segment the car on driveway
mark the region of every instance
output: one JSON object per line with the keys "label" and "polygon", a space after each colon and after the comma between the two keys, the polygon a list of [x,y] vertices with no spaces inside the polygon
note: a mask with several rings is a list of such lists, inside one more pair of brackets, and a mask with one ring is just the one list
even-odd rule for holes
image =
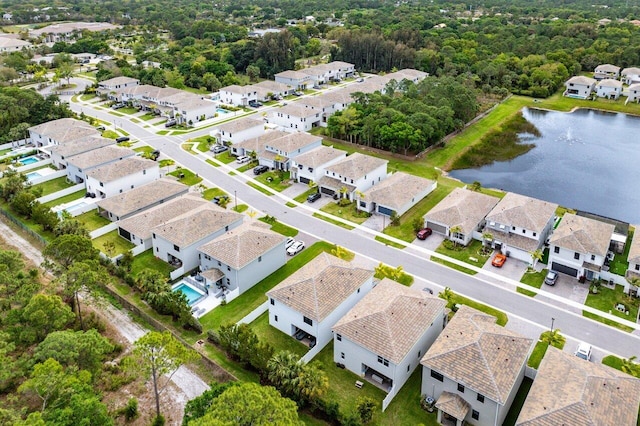
{"label": "car on driveway", "polygon": [[558,277],[558,273],[554,271],[549,271],[545,277],[544,282],[546,284],[552,286],[557,282]]}
{"label": "car on driveway", "polygon": [[592,346],[584,342],[580,342],[578,346],[576,351],[574,354],[578,357],[585,360],[590,361],[590,360],[592,353]]}
{"label": "car on driveway", "polygon": [[115,104],[111,105],[111,108],[114,110],[120,109],[125,107],[127,106],[123,103],[113,103]]}
{"label": "car on driveway", "polygon": [[423,228],[417,232],[417,238],[421,240],[424,240],[432,234],[432,229],[430,228]]}
{"label": "car on driveway", "polygon": [[242,155],[244,156],[238,156],[236,160],[236,163],[241,164],[247,163],[247,162],[251,161],[251,158],[248,156]]}
{"label": "car on driveway", "polygon": [[295,244],[295,239],[291,237],[288,237],[285,244],[285,249],[288,249],[294,242]]}
{"label": "car on driveway", "polygon": [[258,165],[260,166],[256,166],[253,170],[254,175],[259,175],[264,173],[268,171],[269,169],[269,167],[265,165]]}
{"label": "car on driveway", "polygon": [[507,257],[504,255],[500,253],[497,253],[491,262],[492,266],[500,268],[501,267],[505,264]]}
{"label": "car on driveway", "polygon": [[210,148],[210,151],[214,153],[215,154],[221,153],[228,150],[228,147],[224,145],[216,144]]}
{"label": "car on driveway", "polygon": [[165,127],[167,128],[172,127],[177,125],[177,121],[174,119],[168,119],[165,123]]}
{"label": "car on driveway", "polygon": [[300,241],[296,241],[287,249],[287,253],[289,256],[293,256],[301,251],[305,248],[305,246],[304,242]]}
{"label": "car on driveway", "polygon": [[316,193],[309,194],[307,198],[307,202],[312,203],[320,199],[321,198],[321,194],[318,192],[314,192]]}

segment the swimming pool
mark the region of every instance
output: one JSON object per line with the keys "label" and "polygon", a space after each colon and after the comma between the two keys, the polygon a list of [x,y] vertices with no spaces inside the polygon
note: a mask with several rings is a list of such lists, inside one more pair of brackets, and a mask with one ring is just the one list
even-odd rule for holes
{"label": "swimming pool", "polygon": [[41,160],[34,156],[30,156],[28,157],[22,158],[18,160],[21,164],[26,165],[35,163]]}
{"label": "swimming pool", "polygon": [[216,111],[219,114],[227,114],[231,112],[227,110],[222,108],[217,108]]}
{"label": "swimming pool", "polygon": [[186,282],[181,282],[171,290],[175,292],[179,291],[183,293],[187,297],[188,303],[191,306],[199,300],[205,295],[198,290],[190,286]]}
{"label": "swimming pool", "polygon": [[86,202],[83,201],[76,204],[66,207],[65,210],[70,214],[79,209],[88,205]]}
{"label": "swimming pool", "polygon": [[43,176],[40,173],[36,172],[33,172],[26,174],[27,179],[30,181],[38,178]]}

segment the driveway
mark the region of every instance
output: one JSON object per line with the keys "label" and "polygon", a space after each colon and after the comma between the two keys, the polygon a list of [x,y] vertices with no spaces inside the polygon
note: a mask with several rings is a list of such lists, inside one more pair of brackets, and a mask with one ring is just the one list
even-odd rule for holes
{"label": "driveway", "polygon": [[500,275],[514,280],[519,282],[530,264],[513,258],[508,258],[502,267],[498,268],[491,265],[495,253],[494,252],[483,266],[482,269],[496,273]]}
{"label": "driveway", "polygon": [[[554,286],[544,285],[543,283],[543,290],[555,295],[583,304],[585,303],[589,289],[589,283],[580,284],[576,278],[560,273],[559,272],[557,281]],[[535,298],[537,299],[555,306],[563,306],[569,311],[582,315],[582,310],[571,306],[568,306],[561,302],[549,298],[542,295],[536,295]]]}
{"label": "driveway", "polygon": [[429,250],[434,251],[441,245],[445,238],[444,235],[439,234],[433,233],[424,240],[417,239],[417,238],[412,241],[412,243],[419,247]]}

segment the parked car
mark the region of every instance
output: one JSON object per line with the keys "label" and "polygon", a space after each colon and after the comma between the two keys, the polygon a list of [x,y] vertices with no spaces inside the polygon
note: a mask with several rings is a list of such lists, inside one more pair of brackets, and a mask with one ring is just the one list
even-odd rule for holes
{"label": "parked car", "polygon": [[417,232],[417,238],[421,240],[425,240],[426,238],[432,234],[432,229],[430,228],[423,228]]}
{"label": "parked car", "polygon": [[295,239],[291,237],[288,237],[285,243],[285,249],[288,249],[294,242],[295,244]]}
{"label": "parked car", "polygon": [[579,344],[575,353],[575,356],[585,360],[590,361],[590,360],[592,353],[592,346],[584,342],[579,343]]}
{"label": "parked car", "polygon": [[220,204],[221,201],[226,201],[230,198],[229,197],[228,195],[218,195],[220,196],[216,196],[211,200],[216,204]]}
{"label": "parked car", "polygon": [[505,264],[507,257],[504,255],[500,253],[496,254],[492,261],[492,266],[497,267],[501,267]]}
{"label": "parked car", "polygon": [[552,286],[555,285],[556,282],[558,278],[558,273],[554,271],[549,271],[546,276],[544,280],[545,284]]}
{"label": "parked car", "polygon": [[168,119],[165,123],[165,127],[167,128],[172,127],[176,125],[177,125],[177,121],[174,119]]}
{"label": "parked car", "polygon": [[236,160],[236,163],[241,164],[247,163],[247,162],[251,161],[251,158],[248,156],[244,155],[242,156],[238,156]]}
{"label": "parked car", "polygon": [[116,138],[116,143],[120,143],[129,141],[130,139],[131,138],[127,136],[124,136]]}
{"label": "parked car", "polygon": [[104,131],[106,130],[105,126],[101,125],[102,126],[98,126],[96,129],[99,131]]}
{"label": "parked car", "polygon": [[357,77],[356,82],[360,83],[364,82],[364,78],[358,78]]}
{"label": "parked car", "polygon": [[294,335],[297,340],[303,340],[307,333],[303,330],[299,329]]}
{"label": "parked car", "polygon": [[110,107],[115,110],[123,108],[126,106],[124,103],[115,103]]}
{"label": "parked car", "polygon": [[269,167],[265,165],[258,165],[260,166],[256,166],[253,170],[254,175],[259,175],[264,173],[268,171],[269,169]]}
{"label": "parked car", "polygon": [[287,249],[287,253],[289,256],[293,256],[301,251],[305,248],[305,246],[304,242],[300,241],[296,241]]}
{"label": "parked car", "polygon": [[228,147],[224,145],[218,144],[216,144],[210,148],[210,151],[214,153],[214,154],[218,154],[228,150]]}
{"label": "parked car", "polygon": [[262,103],[258,101],[252,100],[253,101],[249,101],[248,104],[250,107],[257,108],[263,106],[263,104]]}
{"label": "parked car", "polygon": [[295,96],[303,96],[304,94],[303,92],[299,91],[294,91],[293,94]]}
{"label": "parked car", "polygon": [[308,195],[307,200],[310,203],[312,203],[320,199],[321,197],[321,196],[320,192],[315,192],[315,193]]}

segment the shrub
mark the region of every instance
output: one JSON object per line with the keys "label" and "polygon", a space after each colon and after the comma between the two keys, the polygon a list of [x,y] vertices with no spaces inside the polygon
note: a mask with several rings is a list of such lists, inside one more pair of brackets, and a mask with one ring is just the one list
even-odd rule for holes
{"label": "shrub", "polygon": [[125,418],[126,421],[130,421],[138,417],[138,401],[136,398],[132,397],[133,398],[130,398],[123,410]]}
{"label": "shrub", "polygon": [[218,333],[214,330],[208,330],[207,333],[207,340],[212,343],[217,345],[220,343],[220,339]]}
{"label": "shrub", "polygon": [[165,424],[165,420],[163,415],[161,414],[159,414],[159,415],[155,417],[151,424],[151,426],[164,426]]}

